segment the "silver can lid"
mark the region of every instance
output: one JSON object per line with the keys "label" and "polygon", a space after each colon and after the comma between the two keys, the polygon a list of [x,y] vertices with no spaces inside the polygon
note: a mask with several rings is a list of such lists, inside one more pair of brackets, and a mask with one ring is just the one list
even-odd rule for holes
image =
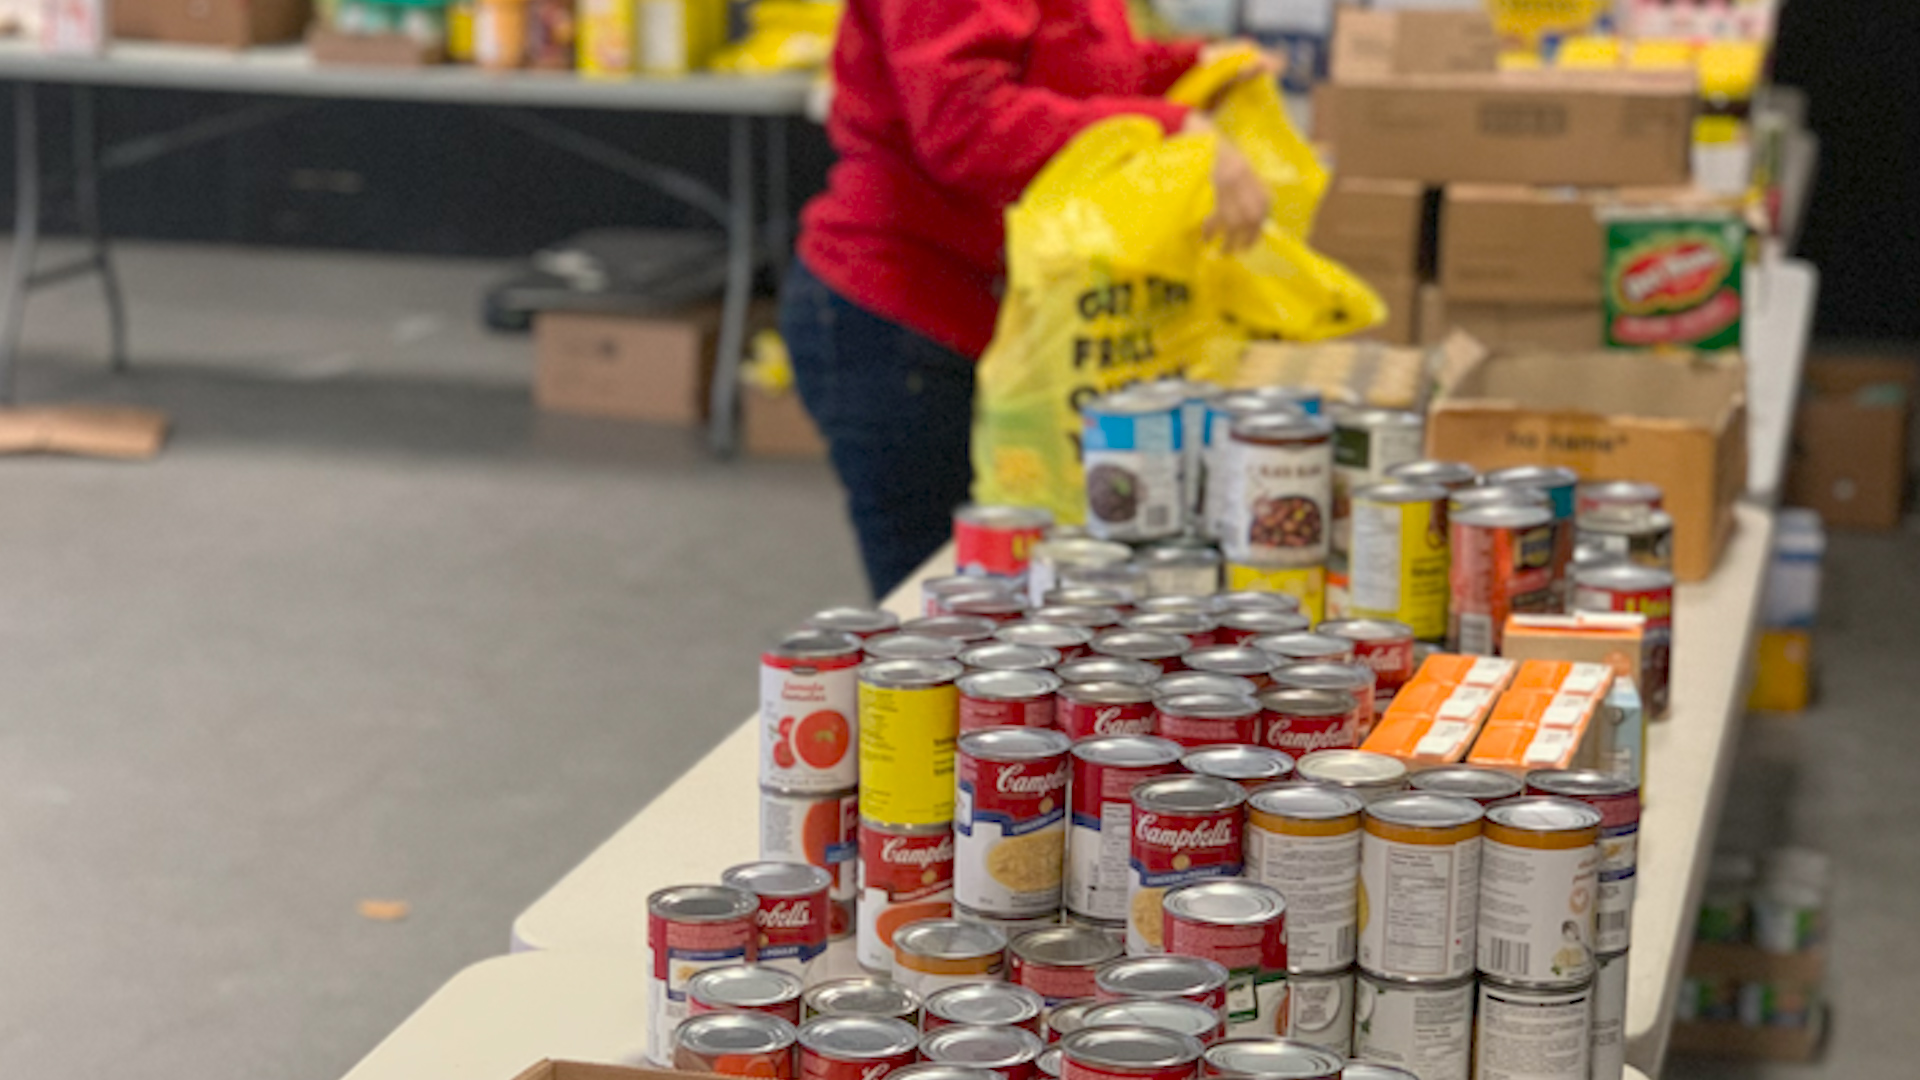
{"label": "silver can lid", "polygon": [[861,639],[845,631],[817,628],[810,628],[787,635],[770,651],[772,655],[791,660],[828,659],[857,654],[862,648]]}
{"label": "silver can lid", "polygon": [[787,861],[762,860],[736,865],[722,871],[721,883],[764,897],[799,897],[826,890],[832,886],[832,875],[823,868],[806,863]]}
{"label": "silver can lid", "polygon": [[1470,824],[1483,818],[1484,810],[1478,803],[1459,797],[1418,792],[1409,792],[1386,796],[1370,803],[1366,810],[1368,816],[1387,823],[1419,828],[1451,828]]}
{"label": "silver can lid", "polygon": [[904,1021],[889,1016],[849,1015],[821,1015],[803,1024],[798,1033],[798,1042],[804,1048],[830,1058],[850,1060],[869,1060],[895,1057],[915,1051],[920,1036],[915,1028]]}
{"label": "silver can lid", "polygon": [[1181,671],[1160,677],[1153,682],[1150,689],[1155,700],[1191,694],[1210,694],[1236,696],[1251,696],[1260,688],[1250,679],[1239,676],[1205,671]]}
{"label": "silver can lid", "polygon": [[865,642],[865,652],[869,660],[899,661],[912,660],[950,660],[957,656],[962,647],[962,642],[952,638],[902,631],[874,636]]}
{"label": "silver can lid", "polygon": [[1248,640],[1248,644],[1288,661],[1323,660],[1350,660],[1354,652],[1353,643],[1345,639],[1311,632],[1294,632],[1256,636]]}
{"label": "silver can lid", "polygon": [[1215,594],[1212,599],[1215,612],[1244,611],[1300,612],[1301,608],[1299,599],[1289,594],[1255,590],[1235,590]]}
{"label": "silver can lid", "polygon": [[802,999],[808,1012],[820,1015],[860,1015],[898,1017],[916,1014],[921,1006],[919,995],[906,986],[880,976],[852,976],[821,982],[807,989]]}
{"label": "silver can lid", "polygon": [[1104,932],[1086,927],[1065,925],[1028,931],[1013,938],[1009,948],[1011,953],[1026,963],[1034,963],[1051,967],[1094,967],[1122,956],[1123,945]]}
{"label": "silver can lid", "polygon": [[1235,417],[1230,428],[1231,436],[1238,440],[1263,442],[1268,440],[1313,441],[1331,438],[1333,426],[1326,418],[1300,413],[1270,411]]}
{"label": "silver can lid", "polygon": [[1119,626],[1123,616],[1117,607],[1110,605],[1087,605],[1050,602],[1030,612],[1028,618],[1032,621],[1096,631]]}
{"label": "silver can lid", "polygon": [[1207,615],[1213,613],[1212,601],[1211,597],[1191,594],[1164,594],[1140,599],[1134,606],[1137,611],[1143,613],[1182,613]]}
{"label": "silver can lid", "polygon": [[1490,486],[1499,485],[1533,487],[1549,491],[1577,487],[1580,479],[1577,473],[1568,468],[1542,465],[1522,465],[1490,472],[1483,477],[1483,482]]}
{"label": "silver can lid", "polygon": [[1244,645],[1216,645],[1192,650],[1183,657],[1183,663],[1191,670],[1245,676],[1265,675],[1273,671],[1277,662],[1272,654],[1256,647]]}
{"label": "silver can lid", "polygon": [[1376,1062],[1350,1060],[1344,1065],[1340,1080],[1419,1080],[1416,1074],[1401,1068]]}
{"label": "silver can lid", "polygon": [[745,1009],[764,1008],[797,999],[803,991],[802,982],[797,976],[783,969],[761,964],[730,964],[704,969],[687,981],[687,994],[689,998],[727,1007]]}
{"label": "silver can lid", "polygon": [[1412,641],[1414,636],[1412,628],[1406,624],[1395,620],[1372,618],[1352,618],[1339,620],[1330,620],[1320,623],[1314,632],[1327,636],[1336,637],[1355,642]]}
{"label": "silver can lid", "polygon": [[1091,647],[1098,653],[1130,659],[1159,660],[1175,658],[1183,655],[1192,646],[1187,638],[1162,632],[1127,629],[1106,632],[1095,638]]}
{"label": "silver can lid", "polygon": [[1045,1009],[1044,999],[1030,988],[1005,982],[969,982],[946,987],[929,994],[924,1005],[927,1014],[953,1024],[1021,1025],[1040,1019]]}
{"label": "silver can lid", "polygon": [[921,1038],[920,1051],[925,1060],[949,1064],[967,1065],[985,1069],[1003,1069],[1035,1060],[1044,1048],[1044,1043],[1032,1032],[1020,1027],[954,1023],[929,1032]]}
{"label": "silver can lid", "polygon": [[1059,690],[1062,684],[1060,679],[1048,670],[991,670],[971,673],[957,680],[958,691],[970,698],[982,700],[1011,701],[1027,700],[1047,696]]}
{"label": "silver can lid", "polygon": [[990,727],[963,733],[958,736],[957,748],[960,753],[974,759],[1001,762],[1017,762],[1034,761],[1066,755],[1073,742],[1064,732],[1047,728],[1009,727]]}
{"label": "silver can lid", "polygon": [[984,1068],[938,1062],[922,1061],[895,1069],[887,1073],[887,1077],[897,1080],[999,1080],[1000,1074]]}
{"label": "silver can lid", "polygon": [[1247,695],[1208,693],[1190,693],[1156,698],[1156,706],[1162,715],[1214,720],[1240,719],[1258,714],[1261,709],[1259,702]]}
{"label": "silver can lid", "polygon": [[1261,926],[1283,917],[1287,907],[1281,893],[1267,885],[1244,879],[1212,879],[1170,889],[1163,898],[1164,911],[1170,916],[1207,924],[1229,926]]}
{"label": "silver can lid", "polygon": [[1313,625],[1307,616],[1297,611],[1274,609],[1227,609],[1218,616],[1220,626],[1257,635],[1284,635],[1305,632]]}
{"label": "silver can lid", "polygon": [[1007,946],[1006,935],[998,928],[982,923],[952,918],[930,918],[911,922],[900,928],[894,935],[895,952],[932,959],[966,960],[1002,952]]}
{"label": "silver can lid", "polygon": [[1090,643],[1093,634],[1087,627],[1070,624],[1031,620],[1003,625],[993,633],[996,640],[1020,645],[1039,646],[1057,650],[1082,647]]}
{"label": "silver can lid", "polygon": [[1402,505],[1416,503],[1436,503],[1448,498],[1447,490],[1437,485],[1413,483],[1394,480],[1364,486],[1354,491],[1351,496],[1353,501],[1390,505]]}
{"label": "silver can lid", "polygon": [[1094,765],[1125,768],[1144,768],[1173,765],[1179,761],[1184,751],[1179,744],[1156,736],[1123,734],[1090,737],[1075,743],[1071,751],[1073,756]]}
{"label": "silver can lid", "polygon": [[1367,804],[1357,795],[1344,789],[1304,783],[1269,786],[1254,792],[1249,799],[1249,810],[1282,818],[1323,821],[1349,817],[1360,814]]}
{"label": "silver can lid", "polygon": [[863,635],[872,635],[897,629],[901,623],[899,617],[892,612],[883,609],[843,606],[824,609],[808,617],[805,624],[816,629]]}
{"label": "silver can lid", "polygon": [[1207,958],[1169,954],[1126,956],[1106,964],[1096,972],[1096,986],[1102,994],[1128,998],[1185,998],[1208,994],[1226,985],[1230,978],[1228,969],[1216,961]]}
{"label": "silver can lid", "polygon": [[1036,1067],[1042,1075],[1057,1078],[1062,1075],[1063,1052],[1055,1045],[1045,1050],[1036,1060]]}
{"label": "silver can lid", "polygon": [[1242,805],[1246,802],[1246,791],[1240,784],[1214,777],[1191,775],[1173,775],[1142,781],[1131,790],[1131,801],[1136,808],[1166,813],[1202,813],[1226,811]]}
{"label": "silver can lid", "polygon": [[1064,685],[1058,693],[1060,699],[1074,705],[1101,705],[1144,704],[1152,701],[1154,697],[1152,689],[1137,683],[1115,682],[1092,682]]}
{"label": "silver can lid", "polygon": [[756,895],[743,889],[725,885],[698,884],[669,887],[655,891],[648,898],[648,914],[681,923],[719,923],[750,917],[758,910],[759,900]]}
{"label": "silver can lid", "polygon": [[1335,749],[1313,751],[1301,757],[1296,764],[1296,774],[1303,782],[1327,784],[1342,787],[1359,788],[1401,787],[1409,775],[1406,764],[1398,758],[1360,749]]}
{"label": "silver can lid", "polygon": [[1318,717],[1346,715],[1359,707],[1358,699],[1353,693],[1344,690],[1281,686],[1274,686],[1261,691],[1257,698],[1264,711],[1286,716]]}
{"label": "silver can lid", "polygon": [[1519,779],[1494,769],[1468,765],[1453,765],[1426,769],[1409,776],[1409,787],[1415,790],[1470,798],[1483,804],[1501,799],[1519,796],[1525,787]]}
{"label": "silver can lid", "polygon": [[1095,682],[1121,682],[1147,687],[1162,676],[1161,670],[1157,665],[1144,661],[1114,656],[1087,656],[1064,662],[1054,669],[1068,685]]}
{"label": "silver can lid", "polygon": [[1123,618],[1122,625],[1129,630],[1156,632],[1162,634],[1183,636],[1208,633],[1217,628],[1218,622],[1212,615],[1197,611],[1143,611]]}
{"label": "silver can lid", "polygon": [[1184,394],[1175,388],[1158,387],[1150,383],[1138,383],[1088,400],[1080,406],[1080,411],[1087,415],[1143,415],[1162,412],[1174,412],[1179,410],[1184,401]]}
{"label": "silver can lid", "polygon": [[1630,562],[1617,562],[1603,565],[1579,568],[1574,575],[1575,586],[1612,591],[1651,591],[1674,588],[1675,576],[1669,571]]}
{"label": "silver can lid", "polygon": [[1278,665],[1272,673],[1273,684],[1294,687],[1343,690],[1353,693],[1371,693],[1375,685],[1375,674],[1371,666],[1362,663],[1338,661],[1300,661]]}
{"label": "silver can lid", "polygon": [[984,590],[980,592],[960,594],[947,598],[943,605],[951,616],[997,617],[1023,615],[1031,606],[1026,597],[1001,590]]}
{"label": "silver can lid", "polygon": [[957,658],[968,667],[982,670],[1011,671],[1050,668],[1061,662],[1061,653],[1056,649],[1043,646],[1012,643],[1003,641],[991,641],[969,647]]}
{"label": "silver can lid", "polygon": [[1593,797],[1621,796],[1638,793],[1638,785],[1633,781],[1599,770],[1581,769],[1577,770],[1537,770],[1526,774],[1526,784],[1531,790],[1542,793],[1578,798]]}
{"label": "silver can lid", "polygon": [[[1073,585],[1059,585],[1047,591],[1042,598],[1046,605],[1063,605],[1097,607],[1119,607],[1128,605],[1131,601],[1129,594],[1123,590],[1109,586],[1086,584]],[[1102,563],[1103,566],[1124,565],[1125,560],[1113,563]],[[1121,548],[1125,545],[1113,545]]]}
{"label": "silver can lid", "polygon": [[1459,488],[1449,494],[1449,514],[1456,515],[1470,510],[1493,506],[1525,506],[1543,508],[1550,508],[1551,500],[1547,493],[1537,488],[1514,486],[1495,485]]}
{"label": "silver can lid", "polygon": [[1185,540],[1158,541],[1142,549],[1135,555],[1135,561],[1149,568],[1210,569],[1221,565],[1222,557],[1218,549],[1206,543],[1198,543]]}
{"label": "silver can lid", "polygon": [[675,1047],[706,1057],[728,1054],[767,1054],[790,1050],[797,1038],[796,1028],[785,1019],[766,1013],[746,1011],[738,1012],[723,1011],[692,1016],[680,1023],[672,1033]]}
{"label": "silver can lid", "polygon": [[1268,747],[1245,745],[1219,745],[1199,748],[1187,753],[1181,760],[1182,766],[1189,772],[1226,779],[1245,784],[1258,781],[1279,782],[1294,772],[1294,760],[1285,753]]}
{"label": "silver can lid", "polygon": [[1164,998],[1136,998],[1102,1003],[1087,1010],[1082,1019],[1082,1029],[1124,1026],[1136,1026],[1175,1032],[1205,1041],[1220,1029],[1219,1013],[1212,1008],[1176,997]]}
{"label": "silver can lid", "polygon": [[927,637],[950,639],[963,645],[990,639],[999,627],[1000,623],[981,614],[947,614],[922,617],[908,620],[902,624],[902,632]]}
{"label": "silver can lid", "polygon": [[1130,1071],[1176,1067],[1198,1061],[1204,1048],[1197,1038],[1176,1032],[1142,1026],[1118,1026],[1114,1027],[1081,1028],[1060,1038],[1060,1047],[1065,1058],[1091,1066]]}
{"label": "silver can lid", "polygon": [[962,664],[950,659],[874,659],[862,664],[857,671],[862,683],[884,688],[913,689],[936,687],[952,683],[966,671]]}
{"label": "silver can lid", "polygon": [[1475,527],[1521,529],[1545,526],[1554,523],[1553,511],[1547,506],[1533,506],[1501,503],[1458,510],[1450,514],[1450,523]]}
{"label": "silver can lid", "polygon": [[1043,1021],[1044,1026],[1055,1041],[1083,1027],[1085,1014],[1100,1003],[1097,998],[1087,997],[1060,1002],[1049,1009]]}
{"label": "silver can lid", "polygon": [[1125,563],[1132,558],[1132,551],[1127,545],[1112,541],[1100,540],[1087,536],[1049,538],[1036,545],[1029,556],[1033,561],[1055,566],[1101,566]]}
{"label": "silver can lid", "polygon": [[1504,801],[1487,808],[1486,819],[1491,824],[1527,832],[1572,832],[1598,828],[1604,820],[1600,811],[1586,803],[1559,796],[1544,795],[1521,797]]}
{"label": "silver can lid", "polygon": [[1389,466],[1385,471],[1385,475],[1394,479],[1412,482],[1435,484],[1451,490],[1474,484],[1478,481],[1478,472],[1473,466],[1462,462],[1426,459]]}
{"label": "silver can lid", "polygon": [[1207,1048],[1204,1059],[1209,1071],[1219,1075],[1230,1075],[1261,1080],[1339,1080],[1345,1063],[1343,1058],[1319,1046],[1295,1040],[1276,1037],[1258,1036],[1225,1040]]}
{"label": "silver can lid", "polygon": [[1036,507],[967,503],[954,510],[954,520],[991,528],[1020,529],[1046,529],[1054,524],[1054,516],[1050,511],[1043,508]]}

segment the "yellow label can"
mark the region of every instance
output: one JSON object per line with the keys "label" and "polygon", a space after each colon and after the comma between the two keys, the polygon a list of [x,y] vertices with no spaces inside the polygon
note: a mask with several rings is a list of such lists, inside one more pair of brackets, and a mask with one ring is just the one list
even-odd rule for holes
{"label": "yellow label can", "polygon": [[1346,606],[1349,617],[1397,620],[1411,627],[1417,639],[1438,640],[1446,636],[1449,595],[1450,553],[1446,509],[1447,491],[1435,485],[1389,482],[1355,491],[1351,504],[1351,543]]}
{"label": "yellow label can", "polygon": [[1326,590],[1326,568],[1323,564],[1297,567],[1274,567],[1229,562],[1227,566],[1227,591],[1264,591],[1290,595],[1300,601],[1300,612],[1316,624],[1325,618]]}
{"label": "yellow label can", "polygon": [[858,670],[859,772],[862,817],[894,826],[946,824],[953,819],[955,799],[954,755],[958,731],[958,691],[954,681],[966,670],[955,660],[907,660],[869,661]]}

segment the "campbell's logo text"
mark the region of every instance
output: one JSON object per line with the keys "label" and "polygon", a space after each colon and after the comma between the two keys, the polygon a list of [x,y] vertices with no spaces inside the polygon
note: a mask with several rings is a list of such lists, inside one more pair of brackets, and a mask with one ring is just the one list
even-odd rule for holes
{"label": "campbell's logo text", "polygon": [[1265,743],[1270,747],[1294,753],[1330,749],[1352,748],[1355,744],[1353,733],[1344,721],[1322,729],[1303,728],[1295,727],[1292,721],[1283,718],[1269,721]]}
{"label": "campbell's logo text", "polygon": [[1068,774],[1066,764],[1062,764],[1045,773],[1027,773],[1023,765],[1012,765],[999,770],[995,780],[996,789],[999,793],[1034,798],[1043,797],[1053,792],[1064,790],[1067,784]]}
{"label": "campbell's logo text", "polygon": [[799,930],[811,928],[815,923],[811,904],[805,901],[781,900],[770,907],[762,906],[757,915],[758,925],[764,929]]}
{"label": "campbell's logo text", "polygon": [[953,836],[949,833],[943,835],[937,844],[930,846],[915,843],[912,839],[903,837],[890,837],[882,844],[880,852],[881,861],[889,865],[908,866],[925,869],[944,863],[951,863],[954,859]]}
{"label": "campbell's logo text", "polygon": [[1232,817],[1202,821],[1191,825],[1163,825],[1159,814],[1145,813],[1135,818],[1134,835],[1141,842],[1172,853],[1221,847],[1237,846],[1240,839]]}

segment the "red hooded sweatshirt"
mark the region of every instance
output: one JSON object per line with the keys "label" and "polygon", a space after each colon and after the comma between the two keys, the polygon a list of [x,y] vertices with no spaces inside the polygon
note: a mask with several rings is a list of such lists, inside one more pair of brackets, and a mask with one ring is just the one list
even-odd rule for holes
{"label": "red hooded sweatshirt", "polygon": [[1124,114],[1148,115],[1172,133],[1184,123],[1186,109],[1160,97],[1197,59],[1198,45],[1150,43],[1134,37],[1123,0],[848,0],[833,58],[835,92],[827,130],[838,155],[825,191],[805,208],[798,251],[807,266],[836,292],[862,307],[977,359],[992,336],[1005,261],[1003,213],[1041,168],[1080,131],[1103,118]]}

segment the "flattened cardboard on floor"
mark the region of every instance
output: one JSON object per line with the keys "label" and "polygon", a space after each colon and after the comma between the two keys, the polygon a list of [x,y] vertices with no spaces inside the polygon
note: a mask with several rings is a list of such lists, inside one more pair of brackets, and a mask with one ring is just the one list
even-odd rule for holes
{"label": "flattened cardboard on floor", "polygon": [[[1737,354],[1662,356],[1617,351],[1596,353],[1527,352],[1484,356],[1435,403],[1428,420],[1428,456],[1468,462],[1484,471],[1526,464],[1567,466],[1589,480],[1633,479],[1659,485],[1674,523],[1674,573],[1685,582],[1709,576],[1733,528],[1733,505],[1747,483],[1745,366]],[[1472,347],[1465,335],[1457,335],[1448,348]]]}

